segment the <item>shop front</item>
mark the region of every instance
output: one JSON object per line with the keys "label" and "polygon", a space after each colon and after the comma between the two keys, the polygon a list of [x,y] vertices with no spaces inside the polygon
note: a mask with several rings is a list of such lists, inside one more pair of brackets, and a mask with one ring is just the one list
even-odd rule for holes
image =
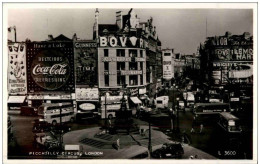
{"label": "shop front", "polygon": [[100,105],[99,100],[99,92],[98,88],[76,88],[76,107],[77,111],[76,118],[78,120],[95,118],[96,117],[98,113],[98,109]]}

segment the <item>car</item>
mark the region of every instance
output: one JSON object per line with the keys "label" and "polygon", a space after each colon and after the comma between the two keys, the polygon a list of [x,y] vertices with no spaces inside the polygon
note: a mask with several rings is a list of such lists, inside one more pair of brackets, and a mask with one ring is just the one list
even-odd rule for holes
{"label": "car", "polygon": [[26,106],[22,106],[21,109],[20,115],[31,116],[37,116],[38,115],[38,111],[37,108]]}
{"label": "car", "polygon": [[34,141],[36,145],[37,146],[41,146],[47,149],[48,150],[54,150],[60,148],[60,142],[58,138],[56,137],[54,133],[50,132],[45,132],[41,133],[36,133],[34,137]]}
{"label": "car", "polygon": [[164,143],[161,148],[158,149],[153,152],[152,152],[151,156],[154,158],[181,158],[184,153],[183,147],[182,147],[181,143],[177,142],[172,142],[174,143]]}
{"label": "car", "polygon": [[35,132],[44,132],[52,130],[51,129],[51,124],[50,124],[47,122],[41,119],[38,119],[34,120],[33,128],[32,131]]}
{"label": "car", "polygon": [[71,131],[71,126],[64,124],[60,125],[57,125],[52,128],[52,132],[53,131],[58,134],[61,133],[63,134],[68,132]]}

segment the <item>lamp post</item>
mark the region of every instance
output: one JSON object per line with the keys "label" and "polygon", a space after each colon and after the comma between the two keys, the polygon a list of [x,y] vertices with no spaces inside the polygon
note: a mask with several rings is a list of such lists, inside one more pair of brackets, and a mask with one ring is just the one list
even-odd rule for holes
{"label": "lamp post", "polygon": [[106,92],[105,95],[105,131],[107,134],[107,96],[108,92]]}
{"label": "lamp post", "polygon": [[148,115],[149,119],[148,118],[149,123],[149,136],[148,149],[150,157],[151,157],[152,148],[151,141],[151,125],[150,116],[150,112],[148,113],[149,117]]}
{"label": "lamp post", "polygon": [[61,129],[62,121],[62,103],[59,103],[60,111],[60,126],[59,124],[60,128],[60,131],[59,129],[60,135],[60,151],[62,151],[62,127]]}
{"label": "lamp post", "polygon": [[177,130],[176,128],[177,132],[180,132],[179,125],[179,99],[177,96],[176,101],[177,105],[174,107],[176,107],[177,117]]}

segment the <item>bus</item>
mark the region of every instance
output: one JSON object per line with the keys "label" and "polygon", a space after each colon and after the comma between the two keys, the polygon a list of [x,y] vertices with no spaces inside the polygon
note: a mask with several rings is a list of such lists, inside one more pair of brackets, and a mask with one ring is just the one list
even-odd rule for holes
{"label": "bus", "polygon": [[[102,119],[106,118],[111,119],[115,117],[116,117],[116,113],[119,109],[120,111],[121,106],[121,102],[122,96],[106,96],[108,97],[102,96],[101,99],[101,107],[98,114],[101,116],[101,120]],[[127,106],[128,111],[129,109],[128,99],[127,96],[123,97],[125,98]]]}
{"label": "bus", "polygon": [[[55,125],[58,123],[60,123],[60,117],[62,122],[62,123],[67,122],[73,122],[75,119],[74,109],[72,104],[68,102],[69,103],[65,103],[66,102],[62,103],[44,103],[40,106],[38,108],[38,115],[41,116],[42,116],[43,121],[45,121],[50,124]],[[60,110],[62,110],[61,113],[60,115]]]}
{"label": "bus", "polygon": [[225,132],[232,133],[241,133],[242,131],[241,126],[240,128],[239,118],[238,118],[235,116],[227,112],[223,112],[219,114],[220,118],[219,116],[218,124]]}
{"label": "bus", "polygon": [[194,107],[193,111],[195,115],[205,115],[218,114],[222,112],[230,112],[230,107],[228,103],[196,103],[194,106]]}

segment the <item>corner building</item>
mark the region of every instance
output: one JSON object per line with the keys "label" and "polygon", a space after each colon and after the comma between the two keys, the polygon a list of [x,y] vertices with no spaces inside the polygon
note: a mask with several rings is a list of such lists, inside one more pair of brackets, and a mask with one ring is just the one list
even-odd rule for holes
{"label": "corner building", "polygon": [[116,13],[116,24],[99,24],[98,21],[99,12],[96,10],[96,14],[93,37],[97,41],[98,45],[98,82],[100,91],[102,96],[102,91],[114,91],[119,93],[124,84],[126,84],[131,96],[139,96],[146,95],[147,91],[147,87],[151,80],[147,81],[147,77],[151,77],[152,73],[147,72],[147,52],[149,49],[149,43],[144,35],[145,32],[144,27],[139,21],[139,19],[131,8],[127,15],[123,15],[120,11]]}

